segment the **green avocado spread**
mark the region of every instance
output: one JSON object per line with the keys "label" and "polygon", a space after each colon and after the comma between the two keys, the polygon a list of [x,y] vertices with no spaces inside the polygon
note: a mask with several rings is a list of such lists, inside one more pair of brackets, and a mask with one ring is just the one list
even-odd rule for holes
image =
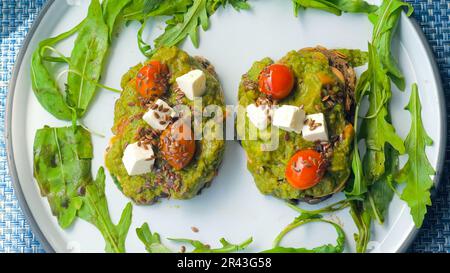
{"label": "green avocado spread", "polygon": [[[251,123],[246,115],[238,112],[238,119],[243,116],[246,122],[237,122],[237,132],[247,156],[247,167],[252,174],[258,188],[263,194],[272,195],[285,200],[307,200],[308,198],[319,199],[342,190],[351,174],[351,156],[354,132],[351,122],[354,110],[353,95],[356,78],[352,66],[364,64],[366,57],[364,53],[356,50],[330,51],[322,48],[308,49],[290,52],[278,62],[291,68],[295,76],[295,82],[294,89],[288,97],[277,102],[278,105],[292,105],[302,107],[306,114],[324,113],[330,141],[331,151],[327,153],[329,162],[325,175],[317,185],[307,190],[299,190],[290,185],[285,177],[286,166],[291,157],[298,151],[306,149],[321,149],[320,144],[306,141],[301,134],[278,130],[278,147],[271,151],[261,148],[266,145],[271,134],[271,125],[264,130],[259,130]],[[258,86],[258,77],[263,69],[274,62],[271,58],[266,58],[254,63],[250,70],[243,76],[239,89],[239,111],[245,111],[246,106],[252,104],[265,95],[260,92]],[[344,75],[350,75],[354,78],[345,79],[345,83],[332,71],[336,67],[344,71]],[[250,132],[257,132],[256,137],[250,138]],[[324,83],[324,79],[328,79],[328,83]]]}
{"label": "green avocado spread", "polygon": [[[214,129],[216,125],[214,114],[210,116],[202,115],[202,128],[213,128],[209,130],[203,130],[203,136],[201,140],[196,140],[196,152],[193,159],[186,167],[179,171],[174,170],[159,155],[158,147],[152,145],[156,158],[152,173],[136,176],[129,176],[122,162],[123,152],[127,145],[136,142],[136,136],[140,130],[151,127],[141,118],[147,109],[141,106],[140,96],[136,89],[136,75],[145,64],[140,64],[130,69],[122,78],[122,92],[120,97],[116,102],[114,110],[114,124],[112,128],[114,135],[105,154],[105,163],[115,182],[121,191],[138,204],[152,204],[160,198],[189,199],[195,197],[203,188],[207,187],[216,175],[223,156],[225,145],[223,140],[212,137],[208,134],[217,133]],[[169,90],[161,98],[172,107],[181,104],[194,108],[194,102],[178,93],[175,79],[195,69],[202,69],[206,75],[206,90],[202,98],[202,111],[208,105],[214,105],[220,108],[224,114],[225,108],[223,91],[213,69],[206,60],[192,57],[183,51],[175,47],[159,49],[149,61],[155,60],[167,65],[170,71]],[[154,140],[159,141],[158,135]]]}

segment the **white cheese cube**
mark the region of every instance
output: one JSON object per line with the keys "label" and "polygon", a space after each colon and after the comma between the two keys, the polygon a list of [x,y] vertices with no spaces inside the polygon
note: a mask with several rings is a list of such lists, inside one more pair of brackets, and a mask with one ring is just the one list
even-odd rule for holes
{"label": "white cheese cube", "polygon": [[143,119],[148,124],[155,130],[165,130],[169,124],[172,118],[178,116],[174,109],[170,107],[167,103],[160,99],[158,99],[150,108],[147,113],[144,114]]}
{"label": "white cheese cube", "polygon": [[320,141],[328,142],[329,140],[327,128],[325,118],[323,113],[319,113],[317,114],[307,115],[305,121],[305,123],[302,130],[303,137],[305,140],[313,142]]}
{"label": "white cheese cube", "polygon": [[204,93],[206,89],[206,77],[205,73],[201,70],[193,70],[186,74],[176,79],[178,86],[182,91],[188,99],[192,100],[196,97],[201,97]]}
{"label": "white cheese cube", "polygon": [[303,127],[305,116],[305,112],[300,108],[295,106],[287,105],[283,105],[274,111],[273,125],[279,127],[279,128],[289,132],[295,132],[299,134],[301,133]]}
{"label": "white cheese cube", "polygon": [[123,156],[122,161],[127,171],[130,176],[140,175],[151,172],[155,161],[154,157],[154,153],[150,144],[145,147],[143,143],[140,147],[137,142],[133,144],[129,144],[126,148]]}
{"label": "white cheese cube", "polygon": [[260,130],[265,130],[270,122],[269,123],[269,118],[270,118],[272,114],[272,110],[269,106],[265,105],[256,106],[255,104],[251,104],[247,106],[246,111],[248,117],[250,121],[254,126]]}

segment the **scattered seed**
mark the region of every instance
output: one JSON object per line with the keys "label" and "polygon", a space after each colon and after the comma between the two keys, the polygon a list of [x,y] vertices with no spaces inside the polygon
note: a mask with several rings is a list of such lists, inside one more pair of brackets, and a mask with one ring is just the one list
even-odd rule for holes
{"label": "scattered seed", "polygon": [[198,233],[199,231],[200,230],[196,227],[195,226],[191,227],[191,229],[194,233]]}

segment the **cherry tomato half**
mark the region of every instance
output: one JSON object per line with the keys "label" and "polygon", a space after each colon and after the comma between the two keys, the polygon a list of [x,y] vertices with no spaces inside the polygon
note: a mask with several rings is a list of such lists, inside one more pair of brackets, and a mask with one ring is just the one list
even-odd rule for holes
{"label": "cherry tomato half", "polygon": [[169,70],[167,66],[158,61],[152,61],[143,67],[138,73],[136,77],[136,82],[137,90],[142,97],[147,98],[158,98],[165,93],[168,87],[168,80]]}
{"label": "cherry tomato half", "polygon": [[282,99],[287,97],[291,92],[294,86],[294,75],[291,69],[285,65],[281,64],[273,64],[263,69],[259,76],[259,90],[275,99]]}
{"label": "cherry tomato half", "polygon": [[321,154],[316,151],[311,149],[308,149],[297,152],[290,160],[287,165],[285,174],[288,181],[291,185],[297,189],[301,190],[305,190],[313,187],[319,183],[323,177],[324,173],[324,160]]}
{"label": "cherry tomato half", "polygon": [[179,121],[170,126],[163,131],[160,137],[160,148],[164,159],[176,170],[180,170],[187,166],[191,161],[194,156],[196,148],[194,136],[190,127],[186,125],[181,121]]}

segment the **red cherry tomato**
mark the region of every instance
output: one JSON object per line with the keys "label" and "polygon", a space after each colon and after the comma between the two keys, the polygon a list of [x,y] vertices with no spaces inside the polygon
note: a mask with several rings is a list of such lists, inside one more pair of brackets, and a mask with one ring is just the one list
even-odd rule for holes
{"label": "red cherry tomato", "polygon": [[259,76],[259,90],[275,99],[282,99],[287,97],[291,92],[294,86],[294,75],[291,69],[285,65],[281,64],[273,64],[263,69]]}
{"label": "red cherry tomato", "polygon": [[180,170],[187,166],[192,160],[195,154],[196,148],[194,137],[192,130],[182,122],[178,122],[173,124],[165,129],[162,133],[160,137],[160,142],[161,152],[164,159],[176,170]]}
{"label": "red cherry tomato", "polygon": [[152,61],[143,67],[138,73],[136,77],[136,82],[137,90],[142,97],[147,98],[158,98],[165,93],[168,87],[168,80],[169,70],[167,66],[158,61]]}
{"label": "red cherry tomato", "polygon": [[313,187],[319,183],[323,177],[325,171],[325,167],[324,160],[321,154],[314,150],[308,149],[297,152],[290,160],[286,168],[285,174],[288,181],[291,185],[297,189],[301,190],[305,190]]}

